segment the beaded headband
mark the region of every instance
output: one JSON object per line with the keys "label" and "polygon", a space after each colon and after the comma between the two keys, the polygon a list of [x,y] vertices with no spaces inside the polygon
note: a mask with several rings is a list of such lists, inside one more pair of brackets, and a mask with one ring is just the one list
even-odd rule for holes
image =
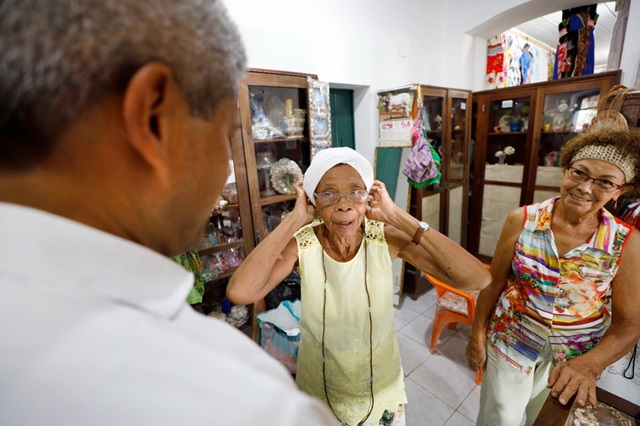
{"label": "beaded headband", "polygon": [[586,159],[595,159],[608,162],[617,166],[624,174],[626,183],[632,182],[635,177],[635,166],[633,160],[623,154],[613,145],[589,145],[583,148],[571,159],[571,164],[579,160]]}

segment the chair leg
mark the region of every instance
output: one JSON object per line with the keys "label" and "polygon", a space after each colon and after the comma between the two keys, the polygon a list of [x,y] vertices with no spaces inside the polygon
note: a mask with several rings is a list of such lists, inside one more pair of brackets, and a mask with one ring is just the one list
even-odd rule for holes
{"label": "chair leg", "polygon": [[481,369],[480,371],[476,371],[475,376],[475,380],[477,385],[481,385],[482,383],[482,377],[483,373]]}
{"label": "chair leg", "polygon": [[457,325],[457,323],[453,322],[448,325],[449,329],[455,330]]}
{"label": "chair leg", "polygon": [[436,314],[433,325],[432,335],[431,339],[430,352],[434,353],[441,333],[443,330],[446,324],[440,316]]}

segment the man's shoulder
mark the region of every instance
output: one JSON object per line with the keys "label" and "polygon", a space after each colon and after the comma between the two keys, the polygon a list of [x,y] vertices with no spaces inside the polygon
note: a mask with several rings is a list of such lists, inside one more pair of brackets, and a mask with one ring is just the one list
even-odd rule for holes
{"label": "man's shoulder", "polygon": [[[46,322],[46,317],[55,311],[30,312],[34,321],[25,319],[28,323],[0,335],[1,343],[17,348],[16,357],[0,368],[4,389],[11,389],[11,395],[0,404],[0,423],[31,423],[54,419],[59,423],[90,423],[95,413],[103,413],[105,423],[144,424],[154,423],[199,424],[208,420],[216,424],[270,424],[293,425],[306,416],[305,411],[316,412],[319,419],[327,418],[323,406],[317,401],[301,393],[284,367],[266,353],[244,334],[224,322],[200,315],[187,306],[173,319],[162,318],[117,305],[99,306]],[[282,413],[283,403],[288,407],[289,413]],[[35,328],[40,326],[42,333],[36,333]]]}

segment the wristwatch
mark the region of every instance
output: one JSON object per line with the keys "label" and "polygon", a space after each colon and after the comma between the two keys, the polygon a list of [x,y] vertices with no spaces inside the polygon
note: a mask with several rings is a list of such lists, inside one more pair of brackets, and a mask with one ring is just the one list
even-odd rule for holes
{"label": "wristwatch", "polygon": [[415,245],[419,245],[422,234],[430,228],[429,224],[423,221],[419,221],[419,226],[414,235],[412,239],[412,243]]}

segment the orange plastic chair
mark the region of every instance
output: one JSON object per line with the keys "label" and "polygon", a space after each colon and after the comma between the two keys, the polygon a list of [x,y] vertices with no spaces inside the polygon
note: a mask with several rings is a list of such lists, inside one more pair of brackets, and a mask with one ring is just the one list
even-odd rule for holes
{"label": "orange plastic chair", "polygon": [[[455,329],[457,323],[472,325],[476,306],[476,300],[480,291],[465,291],[457,289],[424,272],[425,277],[433,284],[436,290],[438,300],[436,306],[436,310],[431,339],[430,352],[434,354],[440,335],[446,325],[451,329]],[[482,372],[476,372],[476,383],[481,385],[482,377]],[[485,265],[489,270],[489,265]]]}

